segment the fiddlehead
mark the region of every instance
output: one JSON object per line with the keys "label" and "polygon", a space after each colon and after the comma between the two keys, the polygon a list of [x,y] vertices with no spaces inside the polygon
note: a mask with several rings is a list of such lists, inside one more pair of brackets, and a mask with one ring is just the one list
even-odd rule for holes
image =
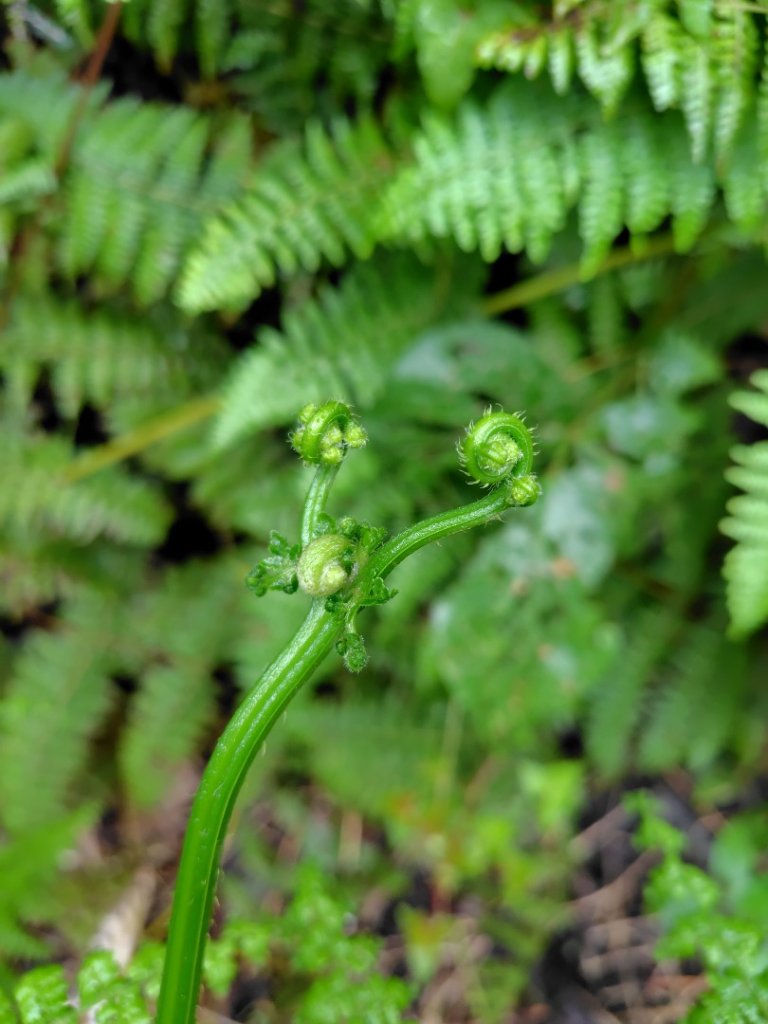
{"label": "fiddlehead", "polygon": [[301,548],[306,548],[319,531],[329,492],[339,468],[348,449],[363,447],[367,441],[367,434],[348,406],[338,401],[330,401],[320,405],[310,404],[301,411],[297,428],[289,438],[294,450],[306,464],[316,466],[317,470],[306,497],[301,524]]}
{"label": "fiddlehead", "polygon": [[540,494],[538,482],[531,472],[534,454],[534,444],[532,432],[526,425],[520,415],[497,411],[489,411],[479,420],[470,426],[458,447],[460,461],[467,474],[476,482],[486,487],[497,487],[504,485],[510,495],[510,505],[531,505]]}
{"label": "fiddlehead", "polygon": [[531,472],[534,452],[533,434],[519,414],[488,410],[479,420],[469,426],[464,437],[458,444],[459,459],[467,475],[475,482],[488,487],[497,486],[511,476],[519,477]]}
{"label": "fiddlehead", "polygon": [[366,433],[347,405],[341,402],[331,401],[318,406],[311,404],[305,407],[299,415],[299,424],[290,437],[291,444],[295,452],[308,464],[329,467],[340,465],[347,449],[363,447],[368,439]]}

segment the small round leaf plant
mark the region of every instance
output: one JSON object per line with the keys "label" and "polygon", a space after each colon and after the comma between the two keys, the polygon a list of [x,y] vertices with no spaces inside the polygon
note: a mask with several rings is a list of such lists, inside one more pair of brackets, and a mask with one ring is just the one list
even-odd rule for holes
{"label": "small round leaf plant", "polygon": [[368,661],[364,641],[356,626],[359,610],[389,601],[394,595],[384,581],[401,561],[429,543],[494,520],[509,508],[532,505],[541,492],[532,468],[534,450],[531,432],[519,415],[491,410],[469,428],[458,447],[460,461],[469,477],[488,491],[477,500],[426,519],[387,539],[386,530],[346,517],[335,519],[325,512],[330,490],[347,452],[366,444],[366,432],[348,407],[339,401],[306,406],[290,439],[294,450],[314,472],[303,509],[299,543],[291,544],[276,532],[271,535],[268,555],[248,574],[247,585],[259,597],[274,589],[290,593],[301,590],[312,598],[308,614],[293,639],[263,674],[224,729],[204,772],[189,818],[173,903],[163,977],[157,1009],[157,1024],[194,1024],[205,946],[214,898],[222,846],[233,808],[249,767],[271,728],[303,683],[335,647],[351,672],[360,672]]}

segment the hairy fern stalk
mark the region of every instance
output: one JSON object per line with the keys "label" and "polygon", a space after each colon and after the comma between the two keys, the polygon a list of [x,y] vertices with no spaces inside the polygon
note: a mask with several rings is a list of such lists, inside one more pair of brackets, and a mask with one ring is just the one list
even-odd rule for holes
{"label": "hairy fern stalk", "polygon": [[[0,83],[0,413],[3,431],[0,530],[0,876],[0,1021],[145,1021],[156,1015],[167,922],[188,800],[228,721],[248,708],[254,685],[301,626],[301,599],[256,602],[242,580],[268,548],[250,587],[307,590],[337,614],[334,642],[350,668],[368,667],[353,684],[330,655],[256,761],[230,838],[211,944],[201,964],[201,922],[187,992],[204,979],[203,1001],[218,1014],[313,1024],[440,1017],[496,1024],[532,998],[531,971],[568,916],[577,821],[635,777],[674,779],[693,816],[714,822],[746,802],[764,750],[768,548],[765,238],[768,224],[768,15],[763,4],[708,0],[558,0],[551,4],[445,0],[129,0],[42,0],[2,5]],[[483,430],[501,408],[530,410],[542,494],[533,508],[431,546],[369,578],[382,538],[359,525],[373,522],[393,538],[449,509],[485,502],[512,449],[497,437],[482,460],[450,448],[468,422]],[[298,409],[313,406],[291,435],[299,449],[329,398],[337,414],[298,536],[293,518],[305,487],[283,438]],[[744,1019],[743,985],[728,1004],[730,961],[718,967],[719,924],[694,940],[713,993],[690,1018]],[[365,615],[367,648],[335,595],[357,585],[379,606]],[[722,918],[754,925],[742,892],[721,892]],[[336,474],[336,456],[361,445],[345,406],[363,419],[371,441]],[[606,1012],[629,1018],[650,1008],[595,991]],[[676,916],[667,877],[650,904],[666,923]],[[323,508],[330,480],[345,526],[328,530]],[[396,932],[400,959],[380,958],[375,930]],[[186,941],[172,937],[168,963],[181,979]],[[722,858],[735,857],[728,831],[711,869],[722,888]],[[760,993],[760,950],[744,960]],[[425,880],[430,906],[414,905],[415,879]],[[744,853],[743,892],[759,866]],[[258,1007],[241,1009],[251,991],[266,992]]]}

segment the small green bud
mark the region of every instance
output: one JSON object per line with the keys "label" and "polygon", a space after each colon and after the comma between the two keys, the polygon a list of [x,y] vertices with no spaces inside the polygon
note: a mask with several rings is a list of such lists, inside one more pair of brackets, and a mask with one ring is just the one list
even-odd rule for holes
{"label": "small green bud", "polygon": [[364,447],[367,442],[367,434],[361,424],[356,420],[350,419],[346,427],[344,435],[344,440],[348,448],[359,448]]}
{"label": "small green bud", "polygon": [[537,478],[534,474],[528,474],[511,480],[508,486],[508,495],[513,505],[523,507],[533,505],[542,493],[542,490]]}
{"label": "small green bud", "polygon": [[349,408],[343,402],[331,401],[319,406],[312,404],[305,406],[300,413],[298,426],[290,437],[291,445],[306,463],[330,467],[340,464],[348,448],[358,448],[364,446],[367,440],[366,433]]}
{"label": "small green bud", "polygon": [[322,597],[334,594],[345,586],[357,573],[359,566],[355,560],[356,548],[347,537],[337,534],[327,534],[314,539],[300,555],[297,568],[298,582],[302,590],[313,597]]}
{"label": "small green bud", "polygon": [[368,663],[368,656],[364,640],[358,633],[351,631],[340,638],[336,645],[337,652],[342,655],[346,669],[353,673],[360,673]]}

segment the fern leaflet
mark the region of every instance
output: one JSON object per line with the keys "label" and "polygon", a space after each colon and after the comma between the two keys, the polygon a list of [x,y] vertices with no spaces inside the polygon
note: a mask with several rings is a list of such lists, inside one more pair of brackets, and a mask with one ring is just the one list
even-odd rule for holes
{"label": "fern leaflet", "polygon": [[109,640],[114,631],[114,609],[110,602],[94,599],[70,607],[59,624],[60,633],[36,632],[17,660],[1,707],[0,729],[0,816],[6,829],[14,835],[42,825],[60,815],[73,784],[83,770],[88,754],[88,743],[113,702],[108,672],[110,665]]}
{"label": "fern leaflet", "polygon": [[145,480],[116,469],[72,484],[66,484],[65,471],[71,461],[69,446],[60,438],[27,439],[13,446],[6,456],[5,471],[5,487],[0,498],[0,521],[16,535],[24,536],[39,531],[52,538],[68,538],[81,544],[100,536],[139,546],[151,546],[162,539],[169,521],[169,511],[157,488]]}
{"label": "fern leaflet", "polygon": [[393,156],[376,121],[365,116],[357,122],[337,121],[331,135],[314,123],[307,130],[303,146],[291,140],[275,146],[243,197],[208,225],[202,243],[189,258],[179,290],[179,303],[191,312],[244,304],[273,282],[277,271],[293,275],[300,267],[313,273],[324,259],[337,266],[343,263],[349,250],[361,260],[370,256],[377,240],[372,218],[379,192],[393,171]]}
{"label": "fern leaflet", "polygon": [[[727,585],[727,597],[733,636],[743,637],[759,628],[768,618],[768,441],[760,441],[749,446],[739,445],[731,453],[735,465],[725,473],[729,481],[745,492],[727,503],[728,517],[721,522],[721,530],[737,543],[726,556],[723,572]],[[751,382],[757,390],[736,392],[731,398],[732,406],[756,422],[768,427],[768,371],[760,370],[752,375]]]}
{"label": "fern leaflet", "polygon": [[[350,270],[338,289],[323,287],[316,298],[286,313],[282,334],[268,328],[259,335],[260,344],[244,355],[235,367],[225,388],[222,411],[215,426],[215,440],[218,445],[228,444],[259,427],[287,421],[300,405],[332,394],[363,407],[370,406],[386,387],[388,372],[410,341],[442,312],[447,300],[442,282],[411,258],[381,260]],[[457,310],[472,297],[464,290],[468,282],[456,282],[450,305]]]}
{"label": "fern leaflet", "polygon": [[632,740],[642,712],[644,692],[658,663],[664,656],[676,624],[667,614],[658,609],[649,609],[635,620],[632,637],[627,637],[625,648],[621,656],[594,694],[587,724],[586,741],[589,754],[603,775],[609,777],[616,776],[627,761],[627,749]]}

